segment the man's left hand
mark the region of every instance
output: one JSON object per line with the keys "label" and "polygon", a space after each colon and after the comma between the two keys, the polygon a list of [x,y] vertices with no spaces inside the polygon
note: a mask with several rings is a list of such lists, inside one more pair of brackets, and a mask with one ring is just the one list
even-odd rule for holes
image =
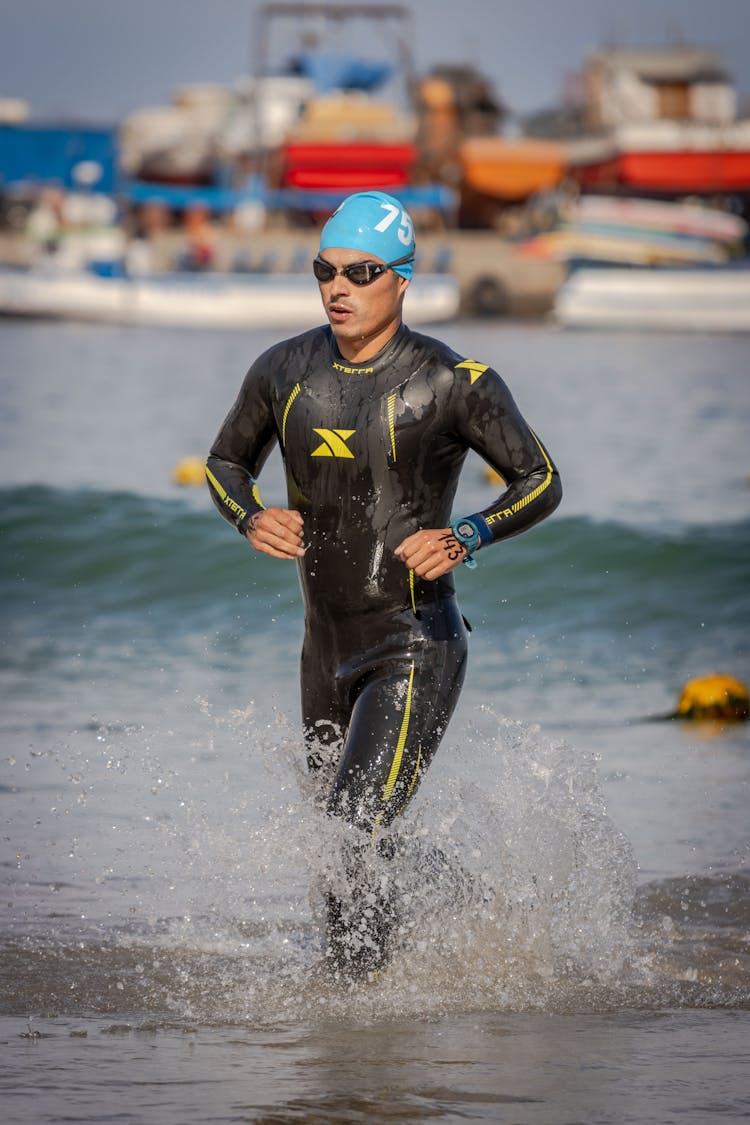
{"label": "man's left hand", "polygon": [[458,566],[463,560],[467,552],[466,547],[456,539],[450,527],[440,529],[423,529],[408,537],[395,549],[396,556],[401,559],[408,568],[412,570],[421,578],[431,581],[436,579]]}

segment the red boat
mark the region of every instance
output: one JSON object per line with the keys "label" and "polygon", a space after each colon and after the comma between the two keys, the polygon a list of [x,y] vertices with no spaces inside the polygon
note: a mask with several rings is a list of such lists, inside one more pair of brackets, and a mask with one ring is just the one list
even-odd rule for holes
{"label": "red boat", "polygon": [[284,145],[281,153],[283,186],[319,191],[348,192],[372,188],[384,190],[405,186],[410,180],[411,168],[416,158],[416,147],[407,143],[293,141]]}
{"label": "red boat", "polygon": [[570,172],[585,190],[594,191],[625,189],[631,191],[661,192],[667,194],[702,194],[744,192],[750,191],[750,122],[739,122],[729,126],[713,127],[661,122],[650,126],[624,126],[600,141],[572,142],[569,149]]}
{"label": "red boat", "polygon": [[586,62],[582,76],[583,120],[588,136],[568,142],[570,171],[585,190],[670,195],[743,193],[750,191],[750,120],[738,120],[736,94],[731,80],[718,55],[710,49],[681,44],[665,48],[614,48],[595,52]]}

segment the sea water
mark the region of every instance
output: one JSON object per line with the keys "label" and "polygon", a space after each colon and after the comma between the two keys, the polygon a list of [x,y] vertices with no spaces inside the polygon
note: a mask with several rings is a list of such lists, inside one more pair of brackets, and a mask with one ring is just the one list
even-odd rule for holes
{"label": "sea water", "polygon": [[[217,515],[206,492],[174,485],[171,471],[182,457],[204,455],[251,361],[278,333],[235,334],[4,322],[0,337],[2,801],[0,961],[0,1087],[3,1122],[513,1122],[704,1122],[746,1119],[750,1110],[747,1049],[750,1026],[749,726],[667,721],[685,680],[719,670],[749,680],[750,388],[743,337],[562,333],[544,325],[459,322],[434,329],[461,353],[499,368],[561,469],[566,494],[558,512],[539,528],[480,554],[477,571],[457,574],[462,609],[473,626],[467,687],[441,748],[401,827],[400,851],[388,870],[401,900],[399,952],[379,981],[354,988],[331,980],[323,970],[318,890],[340,842],[307,793],[296,696],[302,610],[293,566],[255,555]],[[486,507],[497,490],[470,456],[455,511]],[[281,462],[273,456],[262,477],[266,502],[284,502]]]}

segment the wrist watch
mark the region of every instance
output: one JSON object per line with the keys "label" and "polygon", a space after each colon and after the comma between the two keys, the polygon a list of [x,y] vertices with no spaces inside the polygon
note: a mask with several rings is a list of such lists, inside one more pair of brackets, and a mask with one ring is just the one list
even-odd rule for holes
{"label": "wrist watch", "polygon": [[479,529],[476,523],[467,517],[455,521],[451,525],[452,534],[466,549],[466,554],[463,560],[464,564],[471,569],[475,568],[477,564],[473,557],[473,553],[481,544],[481,537]]}

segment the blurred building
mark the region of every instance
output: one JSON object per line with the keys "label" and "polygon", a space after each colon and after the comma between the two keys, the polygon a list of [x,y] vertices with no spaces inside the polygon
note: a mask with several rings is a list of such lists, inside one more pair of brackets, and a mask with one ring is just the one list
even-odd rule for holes
{"label": "blurred building", "polygon": [[678,45],[665,49],[637,49],[615,48],[594,52],[585,62],[582,74],[584,105],[583,125],[593,131],[627,125],[669,120],[721,126],[728,124],[736,118],[737,99],[731,78],[714,51],[700,47]]}

